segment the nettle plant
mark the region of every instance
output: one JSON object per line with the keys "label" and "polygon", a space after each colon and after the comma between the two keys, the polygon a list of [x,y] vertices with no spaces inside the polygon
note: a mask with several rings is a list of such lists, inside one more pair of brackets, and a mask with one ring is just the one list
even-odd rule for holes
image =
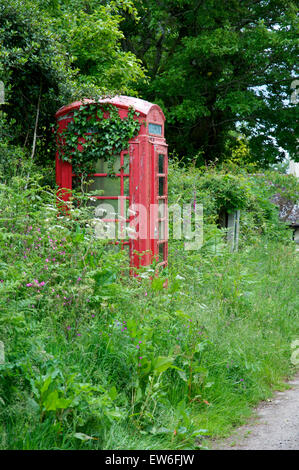
{"label": "nettle plant", "polygon": [[113,174],[113,164],[122,151],[127,150],[129,145],[129,140],[136,136],[140,130],[141,124],[138,118],[140,114],[130,107],[126,118],[121,118],[117,109],[112,105],[108,103],[95,103],[80,106],[80,108],[74,112],[72,120],[58,138],[59,153],[61,159],[72,164],[73,172],[77,175],[81,175],[81,179],[84,178],[93,171],[96,162],[101,158],[108,163],[108,172]]}

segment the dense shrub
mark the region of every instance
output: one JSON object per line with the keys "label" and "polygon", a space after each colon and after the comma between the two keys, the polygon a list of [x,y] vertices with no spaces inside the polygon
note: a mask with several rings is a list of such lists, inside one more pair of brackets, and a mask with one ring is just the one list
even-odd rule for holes
{"label": "dense shrub", "polygon": [[[204,447],[207,436],[224,435],[249,414],[251,405],[270,395],[272,386],[280,383],[282,376],[291,373],[290,342],[298,337],[298,299],[294,247],[277,241],[283,232],[278,224],[276,242],[267,237],[271,220],[264,209],[255,209],[259,203],[251,177],[219,174],[214,170],[204,175],[172,166],[170,172],[170,192],[172,200],[179,197],[188,202],[196,190],[198,199],[207,201],[205,243],[200,251],[185,251],[183,241],[170,241],[169,269],[151,282],[153,267],[145,268],[139,279],[128,277],[128,261],[126,253],[95,239],[87,207],[71,208],[70,217],[63,217],[57,212],[55,190],[42,184],[43,176],[31,167],[12,175],[7,184],[0,185],[0,341],[4,343],[5,360],[0,366],[0,448],[24,449],[123,448],[175,449]],[[260,215],[262,223],[253,238],[250,224],[251,242],[238,253],[231,254],[223,241],[211,249],[211,240],[223,235],[214,223],[220,203],[228,200],[228,196],[243,203],[242,214]],[[163,288],[164,276],[168,276],[168,289]]]}
{"label": "dense shrub", "polygon": [[279,219],[279,209],[272,201],[273,194],[282,193],[285,199],[291,201],[297,201],[299,197],[299,186],[298,181],[294,176],[280,173],[274,170],[263,173],[252,174],[247,169],[234,166],[222,169],[211,167],[198,168],[181,166],[175,159],[169,168],[169,197],[170,203],[183,202],[197,202],[203,205],[206,234],[208,238],[208,227],[211,223],[220,227],[219,216],[224,212],[231,212],[241,209],[240,230],[240,238],[241,246],[252,242],[262,234],[271,239],[286,241],[291,238],[291,231],[287,229],[287,225]]}

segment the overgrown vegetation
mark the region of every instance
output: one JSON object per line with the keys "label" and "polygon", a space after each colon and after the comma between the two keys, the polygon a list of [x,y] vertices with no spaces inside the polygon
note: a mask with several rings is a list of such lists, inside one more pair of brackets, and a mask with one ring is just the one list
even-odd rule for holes
{"label": "overgrown vegetation", "polygon": [[241,247],[245,247],[259,239],[261,235],[266,235],[268,239],[284,242],[290,238],[290,231],[285,223],[279,219],[279,208],[271,201],[274,195],[282,195],[288,201],[294,204],[298,201],[299,188],[297,178],[292,175],[287,175],[275,170],[269,170],[262,172],[256,172],[256,167],[249,165],[240,169],[239,163],[221,167],[211,166],[198,169],[191,165],[182,165],[178,160],[174,159],[169,171],[170,186],[169,191],[169,203],[188,202],[194,204],[199,203],[203,205],[204,211],[204,226],[221,226],[219,217],[222,213],[234,211],[240,209],[242,214],[241,223]]}
{"label": "overgrown vegetation", "polygon": [[51,162],[55,152],[51,131],[55,113],[59,107],[77,99],[99,97],[118,92],[129,94],[133,93],[132,84],[145,75],[143,69],[132,53],[123,51],[119,45],[123,36],[119,26],[121,19],[119,13],[122,8],[134,13],[131,0],[124,1],[105,2],[101,5],[95,1],[91,12],[87,2],[80,0],[66,2],[42,0],[36,2],[12,0],[10,3],[0,0],[0,80],[4,84],[5,102],[1,107],[1,114],[6,112],[8,130],[12,143],[31,155],[32,159],[39,162],[44,166]]}
{"label": "overgrown vegetation", "polygon": [[73,114],[73,120],[68,125],[60,134],[58,139],[60,158],[65,161],[71,162],[74,174],[85,176],[92,171],[97,161],[101,159],[108,162],[109,173],[113,168],[114,162],[121,152],[128,149],[129,144],[128,141],[138,134],[141,124],[138,119],[139,113],[132,108],[128,109],[128,117],[121,119],[117,108],[111,104],[99,104],[92,103],[75,110]]}
{"label": "overgrown vegetation", "polygon": [[[142,1],[122,0],[23,0],[0,1],[0,79],[5,95],[0,107],[0,449],[206,449],[215,437],[227,435],[250,415],[252,405],[270,396],[274,388],[284,387],[282,381],[295,371],[291,359],[291,342],[298,339],[298,260],[290,229],[278,218],[278,208],[271,201],[277,193],[292,205],[298,200],[298,180],[270,167],[283,159],[286,151],[296,160],[295,103],[289,99],[296,72],[298,9],[292,1],[229,1],[225,2],[184,0]],[[173,152],[169,169],[169,203],[204,204],[204,243],[199,251],[185,251],[183,241],[169,239],[169,267],[154,277],[155,265],[142,269],[139,278],[129,276],[128,253],[95,238],[92,209],[87,203],[88,196],[77,191],[67,218],[57,210],[54,161],[56,147],[51,130],[57,108],[77,99],[109,96],[117,93],[147,98],[161,105],[166,114],[167,140]],[[96,119],[89,108],[78,114],[65,133],[61,158],[72,159],[74,172],[84,176],[100,155],[110,163],[140,128],[133,109],[124,121],[110,108],[110,119]],[[220,221],[222,213],[241,209],[239,252],[231,253]],[[100,118],[104,109],[95,106]],[[83,144],[77,153],[78,140]]]}
{"label": "overgrown vegetation", "polygon": [[[204,245],[200,251],[186,252],[181,241],[171,241],[169,270],[150,282],[152,267],[143,270],[140,279],[128,277],[128,255],[94,238],[93,229],[85,221],[84,207],[72,209],[73,217],[58,217],[54,192],[43,184],[42,176],[25,167],[6,184],[1,184],[0,201],[1,226],[0,299],[0,338],[5,348],[5,362],[0,365],[0,448],[21,449],[162,449],[206,448],[213,437],[225,435],[248,416],[252,405],[270,396],[273,387],[279,387],[283,378],[292,372],[290,343],[298,337],[298,267],[290,232],[278,222],[277,212],[267,198],[270,175],[256,177],[209,170],[199,178],[194,171],[182,170],[172,164],[170,171],[170,195],[189,203],[195,191],[198,202],[207,203]],[[244,249],[231,255],[226,245],[224,234],[215,224],[216,209],[229,198],[243,204],[241,235]],[[291,184],[292,177],[279,175],[280,181]],[[168,289],[163,288],[164,276],[168,277]]]}
{"label": "overgrown vegetation", "polygon": [[258,162],[259,166],[265,168],[274,163],[280,162],[288,155],[297,160],[296,79],[298,74],[297,55],[298,8],[293,0],[241,1],[231,0],[220,3],[214,0],[163,0],[158,3],[154,0],[141,1],[123,0],[40,0],[36,1],[0,0],[0,80],[4,83],[6,105],[1,108],[14,122],[10,132],[14,145],[18,145],[44,165],[51,160],[53,153],[50,129],[56,110],[62,105],[80,98],[94,98],[115,93],[137,96],[159,104],[167,115],[166,130],[170,151],[197,161],[197,165],[230,160],[232,153],[239,154],[246,163]]}
{"label": "overgrown vegetation", "polygon": [[298,52],[298,5],[292,0],[228,0],[224,1],[210,0],[136,0],[134,4],[141,19],[138,24],[126,11],[121,27],[124,32],[123,45],[140,59],[148,71],[149,82],[138,82],[138,89],[147,100],[159,103],[167,115],[166,130],[171,151],[177,151],[179,155],[195,159],[199,165],[230,160],[231,152],[240,147],[240,131],[249,150],[246,156],[246,162],[258,161],[261,167],[283,160],[287,152],[294,160],[298,159],[297,143],[298,127],[296,120],[296,100],[290,100],[294,90],[292,83],[298,76],[298,65],[296,59]]}

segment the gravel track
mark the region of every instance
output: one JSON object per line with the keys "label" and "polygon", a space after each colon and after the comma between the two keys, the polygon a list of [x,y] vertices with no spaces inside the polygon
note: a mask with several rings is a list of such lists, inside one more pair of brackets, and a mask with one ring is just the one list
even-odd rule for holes
{"label": "gravel track", "polygon": [[291,388],[282,392],[276,392],[272,399],[261,403],[255,410],[255,416],[250,424],[238,428],[231,437],[223,441],[217,441],[212,448],[215,450],[299,450],[299,372],[288,384]]}

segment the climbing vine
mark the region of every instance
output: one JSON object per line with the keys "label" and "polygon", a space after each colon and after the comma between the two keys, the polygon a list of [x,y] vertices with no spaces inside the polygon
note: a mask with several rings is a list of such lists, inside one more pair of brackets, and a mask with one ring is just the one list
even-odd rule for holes
{"label": "climbing vine", "polygon": [[132,107],[129,108],[127,117],[122,119],[119,115],[118,109],[109,103],[101,104],[95,103],[81,106],[73,114],[73,118],[59,136],[58,142],[60,158],[71,163],[74,173],[84,178],[93,171],[95,164],[99,159],[103,159],[108,162],[108,167],[109,173],[113,172],[112,168],[116,158],[120,155],[121,151],[128,150],[129,140],[138,134],[141,124],[138,119],[139,113],[135,111]]}

